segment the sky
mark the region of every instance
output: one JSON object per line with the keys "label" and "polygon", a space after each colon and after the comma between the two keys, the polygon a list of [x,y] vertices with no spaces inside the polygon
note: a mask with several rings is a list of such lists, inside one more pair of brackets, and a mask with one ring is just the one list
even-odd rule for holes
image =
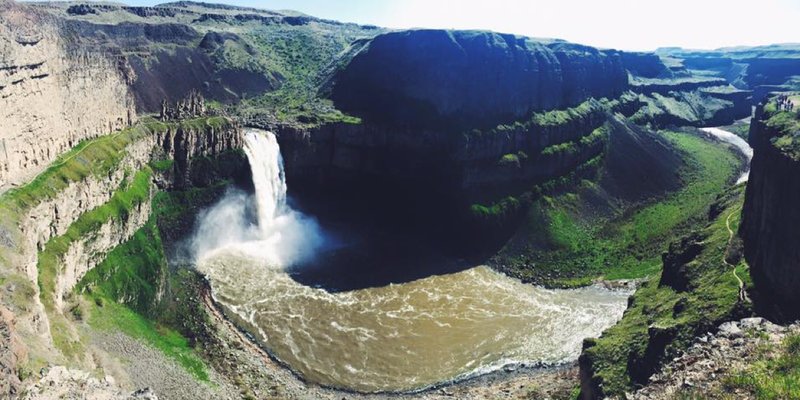
{"label": "sky", "polygon": [[[558,38],[598,47],[632,50],[653,50],[658,47],[677,46],[688,48],[709,49],[727,46],[800,42],[800,0],[533,0],[268,0],[205,0],[217,2],[270,9],[291,9],[322,18],[401,29],[416,28],[481,29],[536,37]],[[151,5],[170,0],[119,0],[130,4]]]}

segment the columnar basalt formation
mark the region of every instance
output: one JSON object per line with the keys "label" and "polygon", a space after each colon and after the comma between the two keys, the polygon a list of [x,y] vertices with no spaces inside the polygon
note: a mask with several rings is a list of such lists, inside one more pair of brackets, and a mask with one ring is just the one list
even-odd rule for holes
{"label": "columnar basalt formation", "polygon": [[165,121],[172,121],[205,116],[207,111],[203,97],[198,91],[190,91],[185,99],[177,101],[174,106],[168,104],[167,99],[163,100],[160,115],[160,120]]}
{"label": "columnar basalt formation", "polygon": [[135,121],[133,98],[128,86],[133,78],[124,60],[112,58],[104,54],[87,51],[73,46],[70,31],[49,15],[9,1],[0,5],[0,128],[0,190],[10,184],[19,184],[40,171],[60,154],[84,140],[112,133]]}
{"label": "columnar basalt formation", "polygon": [[[800,125],[796,112],[776,111],[774,103],[759,105],[751,125],[749,139],[754,152],[743,211],[743,217],[739,232],[745,242],[745,255],[751,267],[751,275],[764,292],[775,296],[781,310],[789,317],[800,314],[800,238],[800,206],[800,158],[797,153],[797,132]],[[790,122],[780,125],[781,120]]]}

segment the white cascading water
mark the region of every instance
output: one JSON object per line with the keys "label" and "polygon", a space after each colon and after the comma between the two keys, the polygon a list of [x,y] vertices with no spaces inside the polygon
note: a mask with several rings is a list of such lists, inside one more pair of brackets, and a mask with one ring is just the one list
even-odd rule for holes
{"label": "white cascading water", "polygon": [[[247,253],[278,267],[284,267],[314,254],[322,244],[322,237],[316,220],[292,209],[287,203],[287,188],[279,144],[273,133],[259,130],[248,130],[245,134],[245,150],[251,169],[255,195],[249,195],[239,189],[230,189],[220,201],[200,215],[198,227],[192,243],[195,258],[199,261],[224,249]],[[252,213],[256,215],[255,221],[250,217]]]}
{"label": "white cascading water", "polygon": [[293,209],[286,197],[286,185],[278,142],[270,132],[247,131],[245,148],[252,170],[255,196],[233,188],[217,203],[201,215],[193,242],[198,270],[208,278],[215,300],[245,329],[276,356],[309,381],[326,385],[365,391],[415,390],[439,383],[492,371],[517,363],[574,361],[580,352],[582,340],[587,337],[596,337],[620,318],[626,307],[628,292],[612,292],[598,286],[573,290],[547,290],[520,282],[484,267],[471,268],[457,273],[431,276],[414,281],[336,293],[304,285],[294,280],[284,269],[318,252],[325,242],[316,221]]}
{"label": "white cascading water", "polygon": [[248,131],[245,135],[245,145],[244,149],[251,167],[254,186],[259,228],[264,236],[268,235],[275,222],[275,218],[279,216],[286,204],[286,196],[287,188],[283,166],[283,162],[276,136],[270,132],[254,131]]}

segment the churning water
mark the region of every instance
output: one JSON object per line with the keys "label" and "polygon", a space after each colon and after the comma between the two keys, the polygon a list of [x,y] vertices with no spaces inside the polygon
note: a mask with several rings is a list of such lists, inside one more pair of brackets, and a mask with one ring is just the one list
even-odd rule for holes
{"label": "churning water", "polygon": [[256,191],[255,198],[240,192],[232,192],[203,215],[195,242],[199,269],[209,278],[215,299],[238,324],[247,330],[279,359],[308,380],[325,385],[364,391],[399,391],[419,389],[438,383],[494,370],[511,363],[558,362],[576,359],[584,338],[597,336],[622,316],[629,293],[591,287],[574,290],[547,290],[519,282],[485,267],[478,267],[451,274],[432,276],[406,283],[334,293],[298,283],[285,271],[286,267],[314,254],[325,243],[315,220],[290,209],[286,201],[286,187],[278,145],[272,133],[251,130],[247,135],[246,151],[251,163]]}

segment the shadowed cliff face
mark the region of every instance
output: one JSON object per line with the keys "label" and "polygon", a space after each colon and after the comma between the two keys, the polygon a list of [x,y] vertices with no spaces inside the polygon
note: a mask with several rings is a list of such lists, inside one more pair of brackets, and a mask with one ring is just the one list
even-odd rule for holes
{"label": "shadowed cliff face", "polygon": [[627,75],[618,51],[602,51],[589,47],[562,42],[537,42],[527,38],[490,32],[426,30],[389,33],[376,37],[350,60],[349,64],[335,75],[331,95],[337,107],[368,119],[404,125],[469,128],[483,127],[520,118],[534,111],[575,105],[590,97],[616,97],[627,89]]}
{"label": "shadowed cliff face", "polygon": [[800,312],[800,240],[800,206],[800,161],[775,145],[777,138],[791,133],[770,125],[770,115],[759,106],[751,126],[750,143],[754,150],[750,177],[747,188],[741,226],[739,231],[745,243],[745,255],[751,266],[751,273],[761,292],[774,297],[785,317],[797,316]]}

